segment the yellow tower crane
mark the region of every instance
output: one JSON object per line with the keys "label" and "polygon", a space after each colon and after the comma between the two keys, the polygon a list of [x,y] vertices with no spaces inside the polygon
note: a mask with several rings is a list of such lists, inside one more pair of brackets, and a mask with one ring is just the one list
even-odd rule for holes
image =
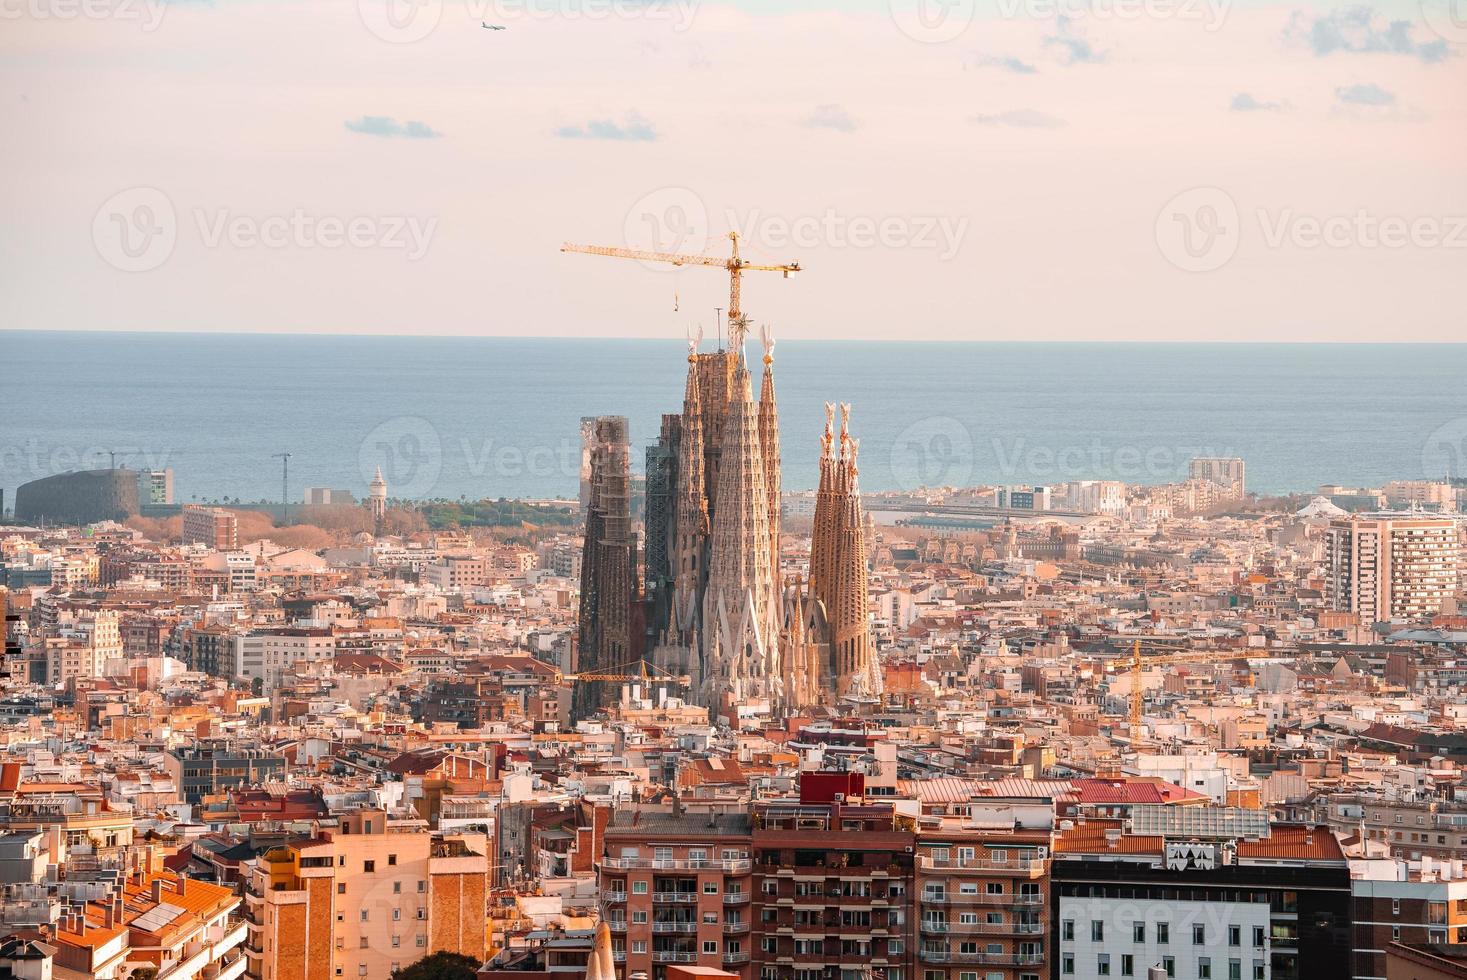
{"label": "yellow tower crane", "polygon": [[1146,665],[1198,664],[1216,663],[1237,660],[1258,660],[1295,658],[1306,652],[1297,649],[1232,651],[1220,650],[1192,651],[1147,657],[1142,656],[1142,638],[1135,638],[1128,666],[1130,675],[1129,710],[1129,721],[1133,734],[1139,730],[1143,716],[1143,699],[1142,672]]}
{"label": "yellow tower crane", "polygon": [[766,265],[752,263],[740,257],[738,233],[730,231],[731,257],[725,259],[713,256],[671,253],[605,246],[583,245],[565,243],[560,251],[667,263],[677,266],[696,266],[725,268],[730,274],[730,301],[728,316],[730,325],[741,324],[743,317],[741,306],[741,276],[744,271],[762,271],[781,272],[785,279],[802,270],[799,263]]}
{"label": "yellow tower crane", "polygon": [[556,672],[555,677],[555,684],[583,682],[631,682],[666,683],[687,687],[691,682],[689,675],[675,675],[659,668],[644,659],[613,666],[606,671],[567,673]]}

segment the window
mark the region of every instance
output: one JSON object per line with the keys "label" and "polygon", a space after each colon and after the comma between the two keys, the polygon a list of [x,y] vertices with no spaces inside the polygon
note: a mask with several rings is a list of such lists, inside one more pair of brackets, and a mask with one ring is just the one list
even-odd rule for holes
{"label": "window", "polygon": [[420,934],[415,937],[415,943],[417,947],[422,948],[426,946],[426,936],[421,934]]}
{"label": "window", "polygon": [[426,880],[419,880],[417,883],[417,892],[421,894],[426,891]]}
{"label": "window", "polygon": [[1228,945],[1232,947],[1236,947],[1241,945],[1241,926],[1231,925],[1228,928]]}
{"label": "window", "polygon": [[719,888],[718,883],[713,881],[708,881],[703,883],[703,893],[706,894],[714,895],[718,894]]}
{"label": "window", "polygon": [[369,911],[366,909],[362,909],[360,912],[360,921],[365,922],[369,921]]}
{"label": "window", "polygon": [[1065,920],[1062,922],[1061,937],[1063,941],[1074,941],[1074,924],[1073,920]]}
{"label": "window", "polygon": [[1097,974],[1100,976],[1109,976],[1111,972],[1111,965],[1110,954],[1106,953],[1102,953],[1097,955]]}
{"label": "window", "polygon": [[633,940],[631,944],[632,949],[630,950],[635,954],[642,954],[646,953],[646,940]]}
{"label": "window", "polygon": [[1206,945],[1206,928],[1205,924],[1194,924],[1192,928],[1192,941],[1193,945]]}
{"label": "window", "polygon": [[1211,980],[1212,975],[1210,958],[1206,957],[1199,957],[1198,962],[1198,976],[1199,980]]}
{"label": "window", "polygon": [[1392,915],[1400,915],[1400,902],[1398,899],[1392,901]]}
{"label": "window", "polygon": [[1175,959],[1171,956],[1164,956],[1162,959],[1162,965],[1168,977],[1176,977],[1175,964]]}
{"label": "window", "polygon": [[1146,924],[1140,920],[1133,923],[1133,942],[1139,944],[1144,944],[1146,941]]}
{"label": "window", "polygon": [[345,894],[346,890],[346,885],[343,883],[337,883],[337,894]]}
{"label": "window", "polygon": [[767,936],[762,938],[762,949],[764,953],[769,954],[775,953],[777,948],[777,938]]}
{"label": "window", "polygon": [[1266,974],[1264,961],[1259,959],[1253,959],[1253,980],[1264,980]]}
{"label": "window", "polygon": [[402,882],[398,881],[394,881],[392,884],[392,894],[397,895],[402,895]]}
{"label": "window", "polygon": [[1242,980],[1241,969],[1241,961],[1237,959],[1230,959],[1228,967],[1228,980]]}
{"label": "window", "polygon": [[718,941],[714,940],[705,940],[702,945],[702,950],[704,954],[716,954],[718,951]]}
{"label": "window", "polygon": [[391,944],[392,948],[400,948],[400,937],[395,935],[391,937]]}
{"label": "window", "polygon": [[1263,927],[1256,925],[1253,929],[1253,944],[1254,948],[1263,948],[1265,944],[1265,931]]}
{"label": "window", "polygon": [[1169,923],[1160,922],[1156,924],[1156,941],[1158,944],[1165,945],[1169,944]]}
{"label": "window", "polygon": [[375,860],[364,860],[364,873],[374,873],[375,869]]}
{"label": "window", "polygon": [[427,916],[427,909],[424,907],[420,907],[416,909],[416,918],[419,920],[426,920]]}
{"label": "window", "polygon": [[364,949],[368,948],[368,939],[365,935],[359,938],[359,948]]}
{"label": "window", "polygon": [[395,866],[397,863],[397,854],[388,854],[388,866]]}
{"label": "window", "polygon": [[639,924],[643,923],[647,921],[647,909],[632,909],[632,921]]}
{"label": "window", "polygon": [[401,908],[392,908],[392,921],[400,921],[401,917]]}
{"label": "window", "polygon": [[648,882],[644,881],[632,881],[632,893],[634,894],[643,895],[648,893]]}
{"label": "window", "polygon": [[1104,922],[1100,920],[1092,920],[1091,927],[1091,938],[1093,942],[1104,942]]}
{"label": "window", "polygon": [[1122,976],[1128,977],[1134,975],[1134,956],[1131,954],[1121,954],[1120,971]]}
{"label": "window", "polygon": [[1062,975],[1073,975],[1075,971],[1074,968],[1074,955],[1067,953],[1062,955],[1061,968]]}
{"label": "window", "polygon": [[1004,893],[1003,888],[1003,882],[992,881],[986,883],[986,893],[990,895],[1001,895]]}

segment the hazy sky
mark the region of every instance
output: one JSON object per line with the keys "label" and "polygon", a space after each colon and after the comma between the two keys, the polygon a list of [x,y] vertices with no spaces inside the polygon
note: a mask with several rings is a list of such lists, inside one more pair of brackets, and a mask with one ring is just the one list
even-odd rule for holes
{"label": "hazy sky", "polygon": [[1467,340],[1461,295],[1467,259],[1467,0],[1312,6],[1221,0],[970,0],[739,3],[702,0],[270,0],[0,0],[0,124],[5,147],[0,223],[0,328],[676,336],[727,304],[726,273],[559,253],[562,241],[724,253],[733,228],[755,261],[803,263],[800,277],[748,273],[744,308],[786,336],[950,339]]}

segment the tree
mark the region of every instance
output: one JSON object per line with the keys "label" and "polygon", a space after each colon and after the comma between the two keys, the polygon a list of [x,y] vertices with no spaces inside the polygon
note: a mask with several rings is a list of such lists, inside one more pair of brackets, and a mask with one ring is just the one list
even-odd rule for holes
{"label": "tree", "polygon": [[479,961],[461,954],[448,952],[439,952],[430,955],[416,962],[392,972],[392,980],[474,980],[480,965]]}

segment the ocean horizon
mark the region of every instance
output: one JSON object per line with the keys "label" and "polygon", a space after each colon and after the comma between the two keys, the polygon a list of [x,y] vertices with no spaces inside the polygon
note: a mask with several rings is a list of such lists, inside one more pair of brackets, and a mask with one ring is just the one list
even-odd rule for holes
{"label": "ocean horizon", "polygon": [[[395,498],[566,497],[577,493],[580,418],[592,415],[628,416],[637,473],[666,413],[680,411],[686,364],[684,339],[70,331],[0,331],[0,390],[8,410],[0,446],[0,481],[10,502],[17,485],[55,473],[110,465],[174,469],[177,500],[280,499],[280,452],[290,452],[290,497],[298,502],[305,487],[343,488],[361,497],[379,465]],[[1087,478],[1155,484],[1181,479],[1192,456],[1241,456],[1247,461],[1249,489],[1268,494],[1310,492],[1321,484],[1376,485],[1392,479],[1462,477],[1467,456],[1467,344],[790,340],[778,341],[774,367],[780,407],[783,487],[813,489],[825,403],[850,402],[863,491],[901,491],[923,485],[1054,484]],[[752,337],[747,346],[757,396],[760,349]]]}

